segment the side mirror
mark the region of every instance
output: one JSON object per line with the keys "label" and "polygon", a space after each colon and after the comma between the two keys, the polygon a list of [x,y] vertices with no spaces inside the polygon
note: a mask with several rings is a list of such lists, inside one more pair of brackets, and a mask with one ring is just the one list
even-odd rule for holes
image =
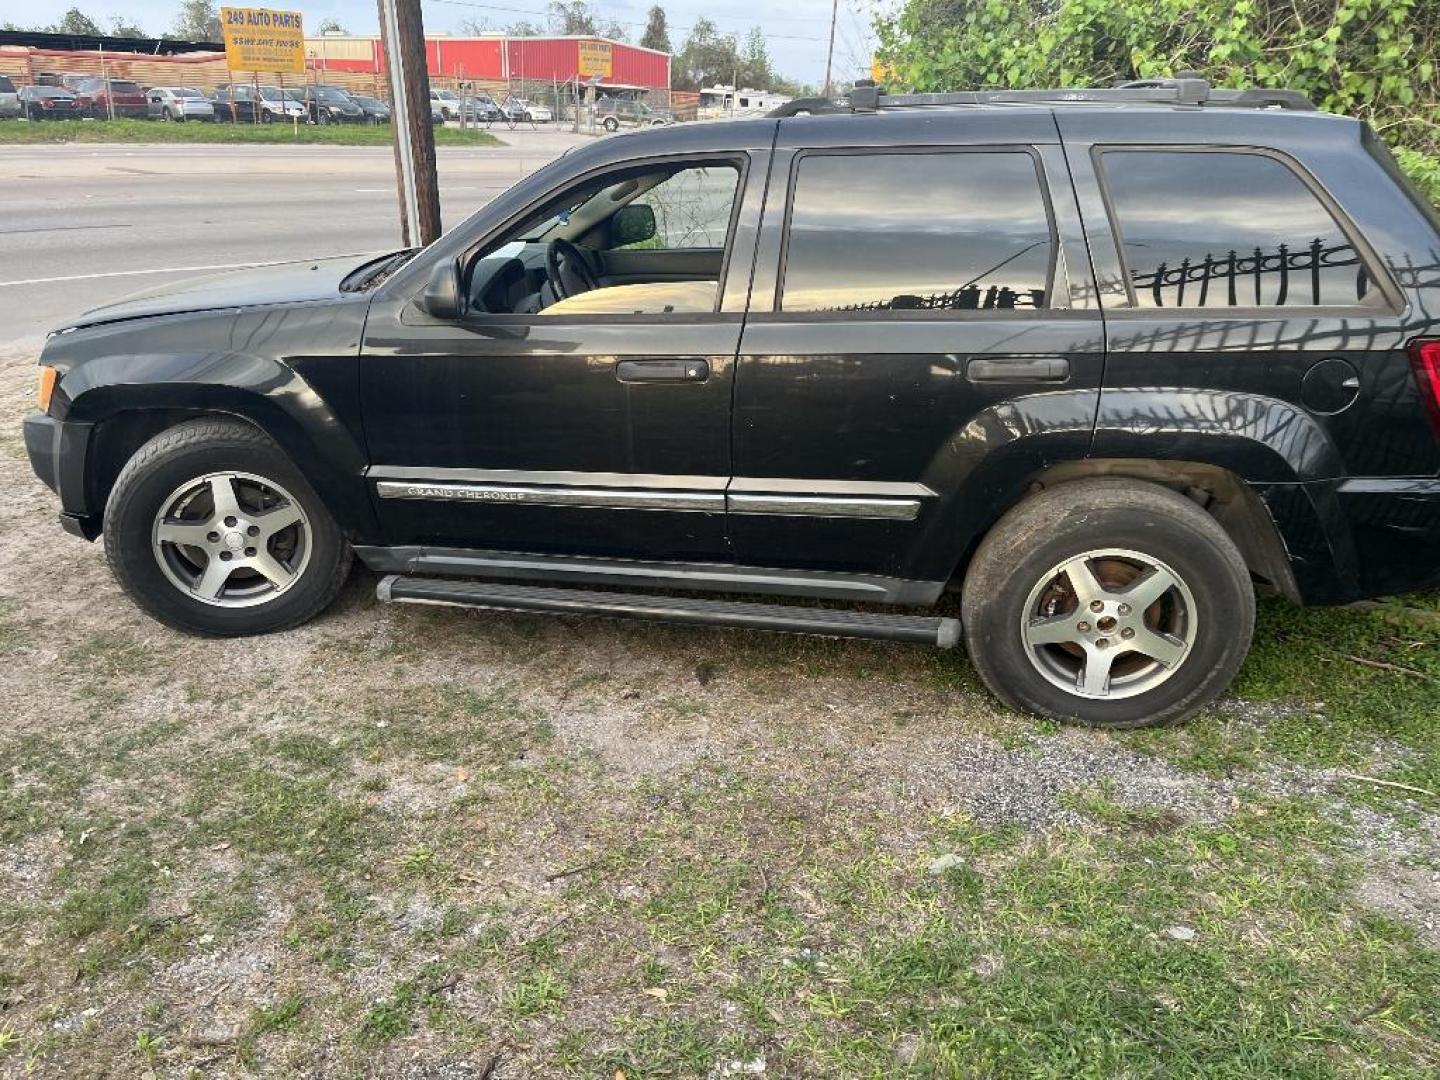
{"label": "side mirror", "polygon": [[463,315],[465,307],[462,297],[462,286],[460,266],[457,260],[447,260],[435,265],[421,298],[422,305],[426,312],[435,318],[448,321],[458,319]]}
{"label": "side mirror", "polygon": [[611,217],[609,227],[609,247],[614,248],[621,247],[651,239],[656,235],[658,230],[654,209],[647,203],[631,203],[621,209]]}

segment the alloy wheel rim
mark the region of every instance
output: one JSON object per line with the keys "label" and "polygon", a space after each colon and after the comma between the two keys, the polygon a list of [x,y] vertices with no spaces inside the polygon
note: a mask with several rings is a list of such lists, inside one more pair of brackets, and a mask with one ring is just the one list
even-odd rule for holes
{"label": "alloy wheel rim", "polygon": [[1182,577],[1163,561],[1130,549],[1108,548],[1087,551],[1058,563],[1041,576],[1028,595],[1019,624],[1022,646],[1031,664],[1048,682],[1077,697],[1095,700],[1119,700],[1152,691],[1173,677],[1192,652],[1199,626],[1194,595]]}
{"label": "alloy wheel rim", "polygon": [[289,590],[304,574],[313,549],[311,523],[302,506],[283,486],[252,473],[230,471],[205,474],[177,487],[161,505],[154,518],[151,531],[152,552],[165,577],[184,594],[205,604],[230,608],[250,607],[270,602]]}

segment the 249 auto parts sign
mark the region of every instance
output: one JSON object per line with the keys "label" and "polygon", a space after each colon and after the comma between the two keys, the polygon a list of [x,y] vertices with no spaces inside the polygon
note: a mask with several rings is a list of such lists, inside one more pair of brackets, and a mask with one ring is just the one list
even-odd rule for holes
{"label": "249 auto parts sign", "polygon": [[219,11],[228,67],[233,70],[305,73],[305,51],[301,13],[280,10],[224,7]]}

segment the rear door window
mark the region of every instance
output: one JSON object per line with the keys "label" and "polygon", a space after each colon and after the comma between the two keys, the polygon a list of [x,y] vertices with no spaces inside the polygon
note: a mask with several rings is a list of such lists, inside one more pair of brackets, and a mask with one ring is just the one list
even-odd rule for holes
{"label": "rear door window", "polygon": [[885,153],[811,153],[798,159],[788,226],[779,309],[793,312],[942,311],[999,311],[1048,307],[1054,245],[1048,207],[1034,157],[1019,149],[977,152]]}
{"label": "rear door window", "polygon": [[1387,301],[1349,235],[1317,193],[1285,162],[1268,154],[1232,151],[1143,150],[1103,150],[1101,158],[1114,226],[1134,307],[1148,308],[1376,307]]}

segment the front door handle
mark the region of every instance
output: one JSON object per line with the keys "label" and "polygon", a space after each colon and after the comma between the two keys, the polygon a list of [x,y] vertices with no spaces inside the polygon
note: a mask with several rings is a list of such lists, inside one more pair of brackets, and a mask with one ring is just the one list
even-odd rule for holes
{"label": "front door handle", "polygon": [[967,378],[973,382],[1062,382],[1068,379],[1070,371],[1069,361],[1063,356],[1004,356],[1000,357],[975,357],[970,360],[966,370]]}
{"label": "front door handle", "polygon": [[668,359],[624,360],[617,363],[615,375],[619,381],[628,383],[649,382],[700,382],[705,380],[710,373],[709,364],[705,359]]}

